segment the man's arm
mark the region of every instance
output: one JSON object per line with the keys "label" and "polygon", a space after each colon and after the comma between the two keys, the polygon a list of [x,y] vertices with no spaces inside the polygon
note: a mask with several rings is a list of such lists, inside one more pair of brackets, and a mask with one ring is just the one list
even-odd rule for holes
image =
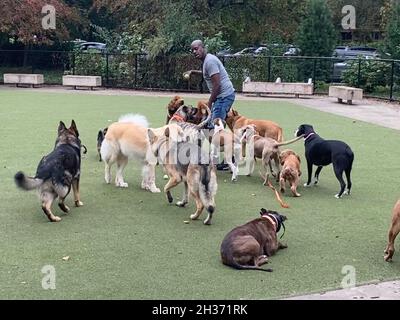
{"label": "man's arm", "polygon": [[210,108],[212,107],[212,103],[214,103],[216,99],[220,92],[221,87],[220,84],[220,75],[221,74],[217,73],[211,76],[212,88],[212,92],[208,102],[208,104]]}

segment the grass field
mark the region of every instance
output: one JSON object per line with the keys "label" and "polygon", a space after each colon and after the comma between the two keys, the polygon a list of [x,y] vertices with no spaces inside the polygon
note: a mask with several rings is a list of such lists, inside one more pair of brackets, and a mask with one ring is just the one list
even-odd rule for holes
{"label": "grass field", "polygon": [[[322,137],[345,140],[353,149],[355,158],[352,175],[353,194],[340,200],[334,198],[339,186],[330,166],[321,172],[319,186],[308,189],[300,187],[301,198],[284,197],[292,208],[281,210],[270,189],[263,187],[257,173],[250,177],[240,176],[237,184],[230,183],[230,173],[218,172],[217,209],[211,226],[204,226],[201,220],[184,224],[194,210],[193,202],[185,209],[169,205],[162,194],[152,194],[140,189],[140,168],[133,162],[129,163],[125,175],[130,188],[120,189],[104,183],[103,164],[98,161],[96,150],[97,131],[127,112],[145,114],[154,128],[163,125],[168,98],[74,94],[53,94],[20,90],[0,90],[1,147],[0,168],[0,241],[2,245],[0,265],[0,299],[270,299],[340,287],[343,278],[342,269],[347,264],[355,267],[357,284],[400,277],[400,253],[395,254],[393,264],[384,262],[383,255],[392,207],[399,195],[399,132],[358,121],[312,110],[288,103],[265,100],[257,102],[236,101],[236,108],[247,117],[275,120],[283,127],[286,139],[292,138],[294,130],[302,123],[311,123]],[[73,209],[66,217],[55,204],[53,211],[64,219],[59,223],[50,223],[42,212],[35,192],[17,191],[12,178],[19,169],[33,176],[39,160],[53,148],[59,120],[69,123],[75,118],[83,142],[89,149],[82,163],[81,194],[85,206],[74,208],[71,194],[66,203]],[[234,227],[257,217],[261,207],[277,210],[287,215],[286,232],[282,240],[289,247],[271,258],[269,265],[275,272],[239,271],[226,267],[220,261],[219,248],[224,235]],[[41,285],[44,274],[40,271],[44,265],[53,265],[56,271],[56,290],[44,290]],[[303,142],[290,146],[302,156],[302,184],[306,174]],[[162,188],[165,183],[162,170],[157,168],[157,185]],[[182,192],[180,187],[172,193],[177,197]],[[196,102],[187,98],[187,104]]]}

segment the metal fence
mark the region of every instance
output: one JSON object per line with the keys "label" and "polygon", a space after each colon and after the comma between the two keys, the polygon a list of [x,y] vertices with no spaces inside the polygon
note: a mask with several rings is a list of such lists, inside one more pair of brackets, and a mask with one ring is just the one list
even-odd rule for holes
{"label": "metal fence", "polygon": [[[195,74],[189,79],[184,79],[183,73],[189,70],[197,70],[201,68],[201,63],[190,54],[180,54],[150,58],[146,55],[140,54],[123,54],[75,51],[42,51],[0,50],[0,83],[3,79],[2,74],[7,73],[40,73],[44,74],[46,84],[62,84],[62,76],[68,74],[91,75],[101,75],[105,87],[186,91],[206,91],[201,75]],[[365,95],[387,99],[400,101],[400,60],[394,60],[354,58],[344,60],[340,58],[324,57],[294,57],[272,56],[222,56],[220,58],[227,70],[237,91],[241,93],[243,80],[248,76],[253,81],[262,81],[273,82],[279,77],[284,82],[306,82],[311,78],[315,85],[315,93],[327,93],[329,84],[334,83],[346,84],[364,89]]]}

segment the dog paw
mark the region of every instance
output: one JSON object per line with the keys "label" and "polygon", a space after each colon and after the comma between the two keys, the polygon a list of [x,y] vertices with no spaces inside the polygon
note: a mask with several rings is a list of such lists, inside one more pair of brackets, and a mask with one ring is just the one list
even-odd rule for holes
{"label": "dog paw", "polygon": [[190,215],[190,219],[193,220],[197,220],[198,218],[199,217],[195,214],[191,214],[193,215]]}
{"label": "dog paw", "polygon": [[392,262],[392,257],[391,257],[387,254],[384,255],[384,260],[387,262]]}
{"label": "dog paw", "polygon": [[345,190],[343,194],[346,195],[350,195],[350,191],[348,190],[346,190],[346,192]]}
{"label": "dog paw", "polygon": [[124,188],[128,188],[128,183],[124,182],[120,182],[116,183],[116,186],[119,187]]}
{"label": "dog paw", "polygon": [[152,193],[159,193],[162,191],[160,189],[156,187],[153,187],[149,189]]}
{"label": "dog paw", "polygon": [[303,186],[309,188],[307,187],[311,187],[311,184],[306,183],[305,182]]}
{"label": "dog paw", "polygon": [[337,195],[336,193],[335,198],[340,199],[341,197],[338,193]]}
{"label": "dog paw", "polygon": [[203,224],[206,225],[211,225],[211,218],[208,218],[204,220]]}
{"label": "dog paw", "polygon": [[184,206],[188,203],[183,201],[178,201],[176,204],[176,206],[181,207],[186,207]]}
{"label": "dog paw", "polygon": [[60,222],[62,219],[60,217],[56,216],[54,216],[51,221],[54,222]]}
{"label": "dog paw", "polygon": [[68,213],[70,210],[70,208],[63,203],[60,203],[58,204],[60,208],[64,213]]}
{"label": "dog paw", "polygon": [[76,207],[80,207],[84,205],[83,202],[79,201],[81,200],[76,200],[78,201],[75,201],[75,205]]}

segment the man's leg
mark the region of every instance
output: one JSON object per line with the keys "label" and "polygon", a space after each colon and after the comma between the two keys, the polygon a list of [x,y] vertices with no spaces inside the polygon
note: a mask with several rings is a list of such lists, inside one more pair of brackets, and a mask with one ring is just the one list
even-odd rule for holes
{"label": "man's leg", "polygon": [[[216,119],[220,119],[224,127],[225,127],[226,122],[225,121],[227,114],[232,106],[235,98],[235,94],[233,92],[233,94],[223,98],[219,98],[214,102],[212,110],[212,115],[211,120],[213,127],[218,120]],[[219,170],[224,171],[230,170],[230,166],[223,161],[222,162],[216,166],[218,171]]]}

